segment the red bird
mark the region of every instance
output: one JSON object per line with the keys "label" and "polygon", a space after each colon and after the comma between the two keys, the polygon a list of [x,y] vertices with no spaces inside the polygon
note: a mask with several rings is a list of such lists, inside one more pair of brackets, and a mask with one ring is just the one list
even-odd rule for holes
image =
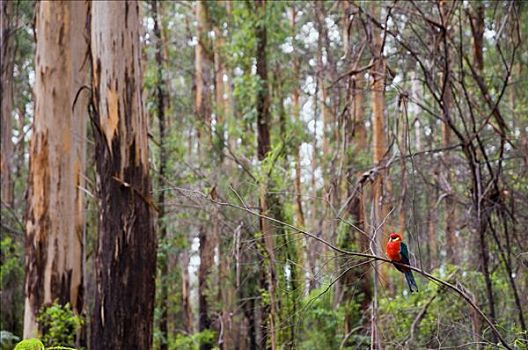
{"label": "red bird", "polygon": [[[406,244],[402,242],[402,239],[400,235],[396,233],[391,233],[389,240],[386,247],[386,255],[391,261],[400,263],[410,265],[408,249]],[[418,288],[410,268],[393,263],[397,270],[404,273],[407,283],[411,292],[417,292]]]}

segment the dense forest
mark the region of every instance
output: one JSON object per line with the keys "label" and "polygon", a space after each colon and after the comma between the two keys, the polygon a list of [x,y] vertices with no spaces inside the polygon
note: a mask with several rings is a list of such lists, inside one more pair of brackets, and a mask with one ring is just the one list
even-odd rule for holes
{"label": "dense forest", "polygon": [[43,1],[1,0],[1,349],[225,349],[528,349],[528,43],[528,5],[522,1],[264,1]]}

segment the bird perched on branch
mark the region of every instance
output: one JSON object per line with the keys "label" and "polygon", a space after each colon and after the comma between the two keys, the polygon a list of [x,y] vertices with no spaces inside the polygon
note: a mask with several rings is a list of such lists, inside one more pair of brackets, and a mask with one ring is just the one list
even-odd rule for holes
{"label": "bird perched on branch", "polygon": [[402,238],[399,234],[395,233],[391,233],[386,248],[386,253],[387,257],[391,260],[398,271],[404,273],[407,283],[411,292],[417,292],[418,288],[415,280],[413,276],[412,271],[409,267],[402,266],[395,263],[410,265],[408,249],[406,244],[402,242]]}

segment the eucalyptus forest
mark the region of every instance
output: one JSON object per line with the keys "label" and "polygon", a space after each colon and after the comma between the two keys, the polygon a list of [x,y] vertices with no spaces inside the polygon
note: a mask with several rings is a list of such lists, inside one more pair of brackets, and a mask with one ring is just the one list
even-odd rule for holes
{"label": "eucalyptus forest", "polygon": [[45,1],[1,0],[1,286],[0,349],[238,349],[528,349],[528,67],[528,4],[522,1],[400,0],[281,1],[261,0],[227,1]]}

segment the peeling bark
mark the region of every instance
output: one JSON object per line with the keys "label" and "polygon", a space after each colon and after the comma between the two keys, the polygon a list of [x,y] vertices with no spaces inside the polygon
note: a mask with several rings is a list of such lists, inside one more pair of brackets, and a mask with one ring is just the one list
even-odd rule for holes
{"label": "peeling bark", "polygon": [[147,117],[143,107],[140,35],[140,3],[129,1],[111,2],[93,2],[91,19],[92,81],[92,96],[96,114],[93,121],[95,125],[97,181],[100,215],[98,245],[96,256],[96,301],[92,320],[91,347],[98,349],[108,348],[117,349],[150,349],[152,344],[153,313],[154,309],[156,242],[153,220],[147,137]]}
{"label": "peeling bark", "polygon": [[26,263],[24,337],[36,336],[37,329],[36,316],[41,308],[57,300],[62,304],[69,302],[76,313],[81,313],[83,306],[83,284],[82,263],[84,216],[84,195],[81,189],[84,185],[85,145],[87,115],[86,111],[87,95],[81,93],[74,107],[75,96],[87,80],[87,66],[82,64],[88,47],[85,38],[85,25],[88,13],[88,3],[76,2],[40,2],[36,21],[37,37],[35,96],[35,117],[30,148],[30,160],[28,182],[28,205],[26,217]]}

